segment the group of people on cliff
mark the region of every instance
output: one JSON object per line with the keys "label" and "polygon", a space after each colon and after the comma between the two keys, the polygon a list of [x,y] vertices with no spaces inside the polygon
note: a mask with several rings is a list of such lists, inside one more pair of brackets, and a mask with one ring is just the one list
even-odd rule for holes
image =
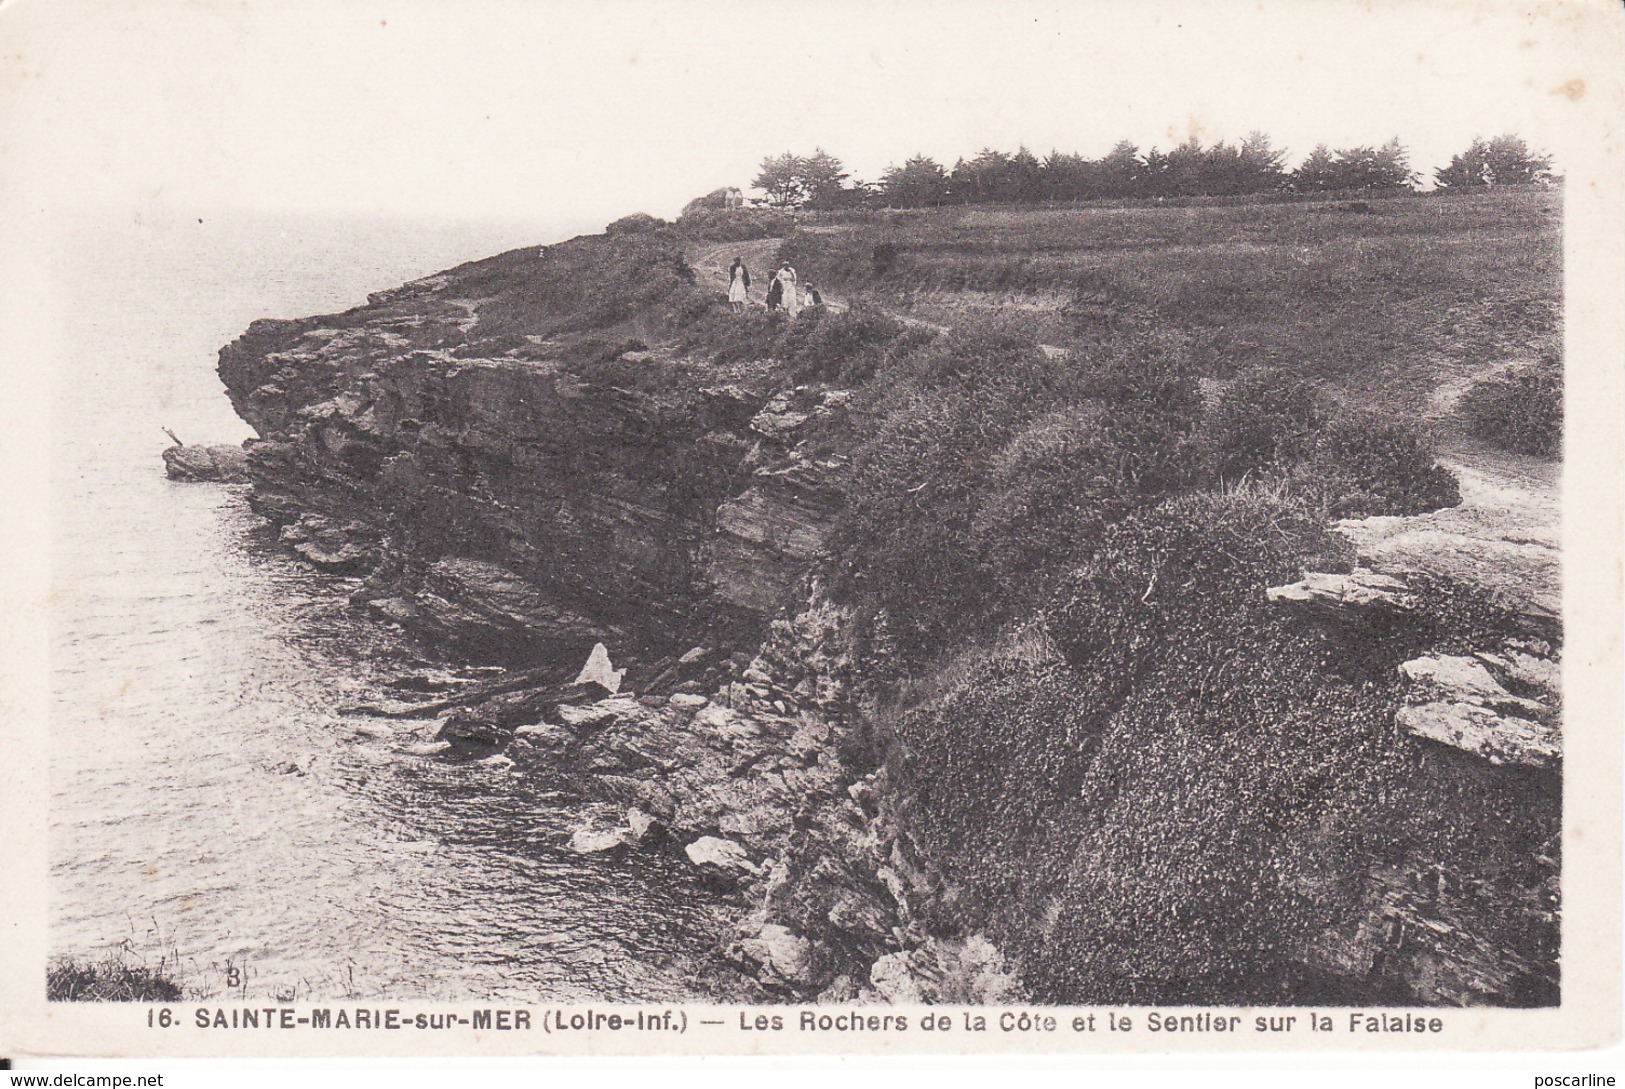
{"label": "group of people on cliff", "polygon": [[[799,285],[796,270],[785,260],[770,279],[765,301],[768,312],[783,312],[794,318],[803,308],[816,307],[823,305],[821,293],[811,282]],[[728,299],[735,313],[742,312],[750,299],[751,275],[742,258],[736,256],[730,269]]]}

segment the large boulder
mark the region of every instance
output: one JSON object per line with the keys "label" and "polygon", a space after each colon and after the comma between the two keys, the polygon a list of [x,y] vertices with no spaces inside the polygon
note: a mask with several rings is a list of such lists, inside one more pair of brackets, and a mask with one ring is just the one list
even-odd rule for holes
{"label": "large boulder", "polygon": [[192,445],[176,444],[162,452],[168,479],[186,482],[248,483],[247,454],[241,446],[228,444]]}
{"label": "large boulder", "polygon": [[1299,610],[1318,618],[1340,624],[1359,626],[1409,616],[1417,610],[1417,602],[1406,584],[1397,578],[1367,570],[1357,570],[1352,573],[1308,573],[1301,581],[1266,589],[1267,598],[1271,603]]}
{"label": "large boulder", "polygon": [[744,200],[742,191],[735,187],[722,187],[688,202],[682,209],[681,216],[686,217],[702,212],[715,211],[727,211],[743,207]]}
{"label": "large boulder", "polygon": [[1552,727],[1514,715],[1501,713],[1476,703],[1436,701],[1403,707],[1396,713],[1396,723],[1412,736],[1440,743],[1483,758],[1493,765],[1515,765],[1538,768],[1553,768],[1561,759],[1560,734]]}

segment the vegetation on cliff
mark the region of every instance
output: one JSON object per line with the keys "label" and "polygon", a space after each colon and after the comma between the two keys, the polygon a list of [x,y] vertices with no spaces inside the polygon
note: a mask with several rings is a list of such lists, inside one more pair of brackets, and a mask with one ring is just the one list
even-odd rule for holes
{"label": "vegetation on cliff", "polygon": [[[1456,479],[1435,461],[1427,414],[1443,375],[1553,349],[1558,335],[1556,207],[1549,193],[1501,193],[1388,203],[1377,213],[1337,205],[840,213],[749,251],[758,267],[781,256],[851,305],[786,316],[731,312],[698,270],[736,247],[704,224],[637,221],[606,236],[502,255],[408,285],[348,314],[255,330],[221,356],[231,396],[267,438],[251,454],[258,506],[285,522],[320,509],[324,533],[348,517],[381,561],[361,598],[384,615],[431,629],[477,628],[493,647],[548,632],[564,647],[602,636],[656,664],[633,681],[747,686],[799,731],[751,659],[776,611],[805,606],[809,574],[843,619],[819,652],[840,661],[841,685],[796,678],[817,714],[842,716],[825,741],[831,829],[856,779],[880,768],[894,834],[919,848],[949,882],[925,923],[933,938],[986,928],[1037,996],[1056,1001],[1481,1000],[1539,1003],[1556,993],[1551,871],[1559,800],[1549,774],[1488,768],[1397,734],[1401,662],[1416,654],[1498,647],[1522,622],[1466,587],[1417,580],[1412,618],[1352,635],[1272,608],[1265,588],[1351,565],[1333,518],[1432,511],[1459,501]],[[1419,982],[1378,964],[1372,918],[1445,918],[1504,959],[1453,951],[1460,978]],[[864,876],[865,957],[895,939]],[[658,665],[700,643],[725,651],[687,675]],[[792,920],[801,934],[842,928],[809,908]],[[1515,420],[1523,410],[1504,400],[1484,415]],[[822,873],[810,856],[788,872]]]}
{"label": "vegetation on cliff", "polygon": [[[1392,722],[1400,691],[1397,663],[1441,634],[1511,622],[1454,602],[1459,589],[1439,588],[1429,607],[1430,626],[1351,641],[1281,616],[1259,589],[1331,565],[1345,548],[1301,502],[1256,488],[1178,497],[1112,525],[1091,557],[1066,578],[1043,611],[1043,642],[985,656],[942,694],[900,714],[891,766],[913,828],[968,894],[957,908],[1019,958],[1026,982],[1043,998],[1056,1001],[1270,1002],[1411,1000],[1392,975],[1344,971],[1385,941],[1361,930],[1372,907],[1371,871],[1414,867],[1449,876],[1419,896],[1446,902],[1438,910],[1519,964],[1516,1002],[1551,1002],[1552,932],[1543,929],[1553,869],[1538,860],[1557,825],[1559,801],[1536,776],[1493,776],[1488,768],[1395,744]],[[1487,872],[1523,894],[1505,897],[1457,878]]]}
{"label": "vegetation on cliff", "polygon": [[1480,379],[1466,389],[1457,406],[1472,434],[1504,449],[1519,453],[1544,457],[1557,457],[1561,452],[1563,431],[1564,387],[1562,365],[1554,355],[1548,355],[1537,361],[1511,367]]}
{"label": "vegetation on cliff", "polygon": [[156,968],[131,963],[127,956],[115,953],[100,960],[83,960],[67,957],[55,958],[47,969],[47,998],[51,1001],[93,1001],[176,1002],[183,997],[182,987],[170,977],[165,965],[161,964]]}

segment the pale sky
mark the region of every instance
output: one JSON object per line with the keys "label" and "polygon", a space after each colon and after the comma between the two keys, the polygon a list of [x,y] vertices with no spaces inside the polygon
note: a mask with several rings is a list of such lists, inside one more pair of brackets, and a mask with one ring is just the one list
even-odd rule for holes
{"label": "pale sky", "polygon": [[1569,148],[1598,138],[1572,124],[1588,93],[1573,59],[1597,48],[1598,15],[1611,0],[1498,5],[1490,0],[1307,0],[1025,3],[901,2],[894,0],[510,2],[415,0],[102,0],[13,0],[0,9],[0,166],[37,202],[151,207],[174,211],[237,209],[497,218],[519,216],[593,225],[638,209],[670,217],[688,198],[722,184],[748,184],[764,154],[826,147],[864,179],[918,151],[950,163],[987,145],[1104,154],[1118,138],[1166,148],[1193,133],[1208,141],[1263,129],[1297,161],[1320,140],[1337,147],[1402,137],[1417,168],[1428,174],[1476,136],[1516,131],[1569,167]]}

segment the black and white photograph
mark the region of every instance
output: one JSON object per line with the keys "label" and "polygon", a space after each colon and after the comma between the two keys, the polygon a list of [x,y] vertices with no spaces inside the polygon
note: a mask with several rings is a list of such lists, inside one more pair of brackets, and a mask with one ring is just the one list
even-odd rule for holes
{"label": "black and white photograph", "polygon": [[29,1052],[31,1025],[93,1023],[83,1053],[296,1051],[563,1050],[1026,1046],[1041,1049],[1599,1045],[1619,1029],[1618,205],[1621,11],[1608,3],[560,3],[22,3],[0,4],[0,127],[7,207],[8,385],[23,392],[8,414],[8,756],[12,777],[8,995],[24,996],[0,1050]]}

